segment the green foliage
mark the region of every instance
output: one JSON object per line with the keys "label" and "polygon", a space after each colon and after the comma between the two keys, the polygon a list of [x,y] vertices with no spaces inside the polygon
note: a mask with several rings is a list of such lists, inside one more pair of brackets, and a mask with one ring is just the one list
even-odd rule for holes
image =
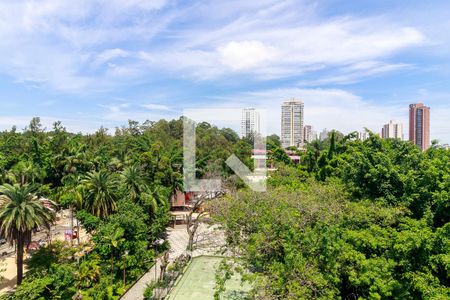
{"label": "green foliage", "polygon": [[50,245],[41,248],[36,252],[26,261],[28,270],[28,274],[32,274],[47,270],[52,266],[55,265],[69,264],[73,262],[72,258],[79,249],[75,248],[68,247],[64,242],[58,241],[53,241]]}
{"label": "green foliage", "polygon": [[[449,242],[450,202],[450,151],[434,148],[422,153],[412,144],[396,140],[383,140],[372,133],[367,141],[357,141],[353,135],[344,137],[332,132],[330,138],[323,142],[316,141],[310,144],[302,157],[302,167],[295,167],[288,164],[277,166],[278,170],[269,177],[270,190],[267,194],[241,193],[222,203],[217,203],[216,216],[226,231],[228,244],[243,260],[243,264],[253,275],[255,297],[283,299],[328,299],[332,298],[379,299],[447,299],[450,293],[449,268],[450,246]],[[285,158],[274,156],[278,162],[284,162]],[[324,183],[317,183],[314,178]]]}
{"label": "green foliage", "polygon": [[114,176],[104,169],[97,172],[88,172],[82,182],[84,190],[86,204],[85,205],[89,212],[98,217],[104,217],[114,212],[116,208],[117,192],[116,188],[117,184]]}
{"label": "green foliage", "polygon": [[154,294],[154,292],[155,286],[152,284],[147,284],[143,295],[145,300],[153,299],[152,298]]}
{"label": "green foliage", "polygon": [[[450,151],[433,147],[424,153],[410,143],[397,140],[383,140],[372,133],[367,141],[359,141],[354,134],[344,136],[338,132],[332,132],[327,140],[311,142],[301,157],[301,166],[295,166],[280,146],[279,136],[268,136],[269,162],[274,162],[278,171],[269,173],[268,193],[239,192],[209,206],[225,230],[228,244],[240,258],[247,278],[253,280],[255,298],[263,299],[450,299]],[[111,136],[104,127],[89,135],[68,133],[59,121],[48,131],[42,127],[39,118],[34,118],[23,133],[14,128],[0,133],[0,184],[12,184],[3,195],[32,202],[33,209],[14,207],[11,202],[0,209],[1,231],[10,241],[18,240],[19,230],[24,229],[22,246],[37,225],[46,225],[47,219],[35,205],[33,194],[56,200],[62,207],[72,207],[85,229],[92,234],[92,249],[80,256],[81,249],[64,247],[59,242],[41,249],[27,262],[29,270],[25,279],[10,299],[68,299],[81,294],[84,299],[116,299],[123,292],[122,273],[126,270],[128,284],[141,275],[151,264],[157,251],[163,251],[167,244],[156,249],[154,241],[166,237],[171,195],[178,190],[182,191],[182,145],[183,119],[142,123],[131,121]],[[231,129],[220,129],[207,123],[197,125],[197,176],[225,176],[230,191],[243,187],[224,162],[233,152],[250,168],[254,168],[251,156],[253,137],[240,139]],[[216,291],[220,294],[228,271],[223,267]],[[38,184],[39,188],[25,192],[31,184]],[[17,216],[12,212],[24,212]]]}
{"label": "green foliage", "polygon": [[34,299],[70,299],[74,295],[76,291],[74,273],[75,275],[76,270],[74,266],[69,264],[54,264],[52,263],[48,269],[35,272],[28,276],[17,289],[15,293],[7,299],[16,299],[20,300],[27,299],[33,300]]}
{"label": "green foliage", "polygon": [[14,184],[16,185],[4,184],[0,189],[0,235],[5,238],[11,245],[15,243],[17,258],[17,285],[21,284],[23,277],[23,253],[25,245],[31,241],[32,230],[33,231],[40,227],[49,229],[51,224],[55,218],[55,214],[53,210],[44,205],[43,201],[33,194],[37,186],[25,184],[23,185]]}
{"label": "green foliage", "polygon": [[232,268],[231,268],[230,264],[228,264],[226,259],[223,259],[220,263],[216,270],[215,277],[214,298],[216,300],[220,300],[220,295],[226,290],[225,286],[226,282],[230,279],[233,274]]}
{"label": "green foliage", "polygon": [[310,145],[302,160],[307,170],[320,180],[324,181],[330,178],[336,178],[341,180],[354,199],[369,199],[393,206],[405,206],[412,212],[415,218],[421,218],[430,213],[435,226],[441,226],[450,221],[450,196],[449,192],[450,188],[450,150],[430,148],[427,152],[422,152],[415,146],[409,143],[394,139],[384,140],[374,134],[370,134],[370,138],[364,142],[355,140],[348,136],[335,143],[332,133],[329,149],[324,151],[317,145]]}
{"label": "green foliage", "polygon": [[[19,184],[24,190],[32,183],[40,184],[35,191],[21,191],[22,198],[31,199],[30,192],[58,201],[61,207],[73,209],[77,218],[87,232],[93,235],[92,244],[70,250],[58,243],[42,248],[27,262],[29,271],[23,286],[17,289],[18,299],[29,293],[29,298],[44,299],[62,298],[69,299],[76,294],[87,299],[103,299],[116,298],[123,292],[122,275],[125,268],[128,284],[140,276],[152,262],[156,251],[167,250],[167,243],[155,246],[155,240],[167,238],[165,233],[169,218],[170,197],[177,190],[183,190],[182,173],[182,119],[177,120],[139,123],[131,120],[126,128],[116,129],[115,135],[109,135],[104,127],[93,134],[87,135],[68,133],[59,121],[48,131],[42,127],[39,118],[34,118],[22,134],[14,129],[0,133],[0,183]],[[205,123],[197,127],[202,136],[198,146],[199,172],[206,174],[209,162],[216,161],[220,174],[229,172],[224,162],[240,139],[232,130],[216,128]],[[37,225],[45,227],[46,223],[36,219],[28,213],[39,214],[38,206],[24,211],[26,218],[21,216],[16,220],[6,216],[7,211],[0,211],[5,217],[4,236],[10,236],[12,241],[17,237],[19,231],[14,229],[12,224],[19,224],[25,230],[19,246],[23,246]],[[70,283],[65,278],[64,272],[57,271],[59,267],[72,270]],[[57,282],[67,285],[67,295],[60,292]],[[241,154],[246,157],[249,152],[247,148]],[[11,207],[10,212],[18,210]]]}
{"label": "green foliage", "polygon": [[269,159],[273,161],[281,162],[282,163],[288,165],[292,164],[292,161],[283,149],[279,147],[273,147],[271,151]]}
{"label": "green foliage", "polygon": [[[254,291],[257,297],[283,299],[329,299],[353,297],[357,299],[418,299],[445,298],[450,292],[448,277],[449,237],[448,226],[435,230],[429,226],[427,219],[416,220],[409,217],[407,209],[400,207],[386,207],[383,203],[367,201],[352,202],[336,183],[320,184],[308,179],[305,184],[293,189],[282,185],[266,193],[241,192],[235,197],[229,197],[217,205],[215,218],[222,224],[226,232],[228,244],[242,260],[243,266],[253,273]],[[217,292],[221,290],[218,285]]]}
{"label": "green foliage", "polygon": [[76,217],[83,225],[83,226],[88,233],[90,233],[95,230],[98,226],[101,220],[97,217],[84,210],[81,210],[77,212]]}

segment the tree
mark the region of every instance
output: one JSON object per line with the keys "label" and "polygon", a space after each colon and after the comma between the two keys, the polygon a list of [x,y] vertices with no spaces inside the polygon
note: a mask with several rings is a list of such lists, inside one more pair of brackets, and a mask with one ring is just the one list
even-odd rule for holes
{"label": "tree", "polygon": [[116,208],[117,193],[116,188],[116,181],[111,174],[103,170],[96,172],[88,172],[84,179],[80,182],[83,186],[85,194],[85,205],[86,209],[90,211],[94,215],[98,217],[103,217],[108,215],[112,213]]}
{"label": "tree", "polygon": [[194,249],[194,241],[195,235],[200,224],[202,220],[208,213],[204,208],[205,202],[221,196],[225,193],[222,191],[218,191],[214,192],[205,192],[204,191],[202,195],[198,195],[191,201],[191,205],[189,213],[187,217],[186,229],[189,237],[188,241],[187,250],[191,252],[191,254]]}
{"label": "tree", "polygon": [[96,257],[86,260],[84,260],[80,265],[77,272],[76,272],[75,276],[78,283],[78,289],[91,287],[94,283],[98,281],[100,277],[101,271],[99,264],[100,260]]}
{"label": "tree", "polygon": [[[102,238],[98,242],[98,248],[103,252],[110,253],[111,265],[111,273],[115,272],[114,271],[114,259],[119,253],[118,249],[119,249],[123,242],[125,242],[124,234],[125,230],[112,223],[109,223],[101,227],[101,231],[97,235]],[[101,250],[100,248],[105,248]]]}
{"label": "tree", "polygon": [[138,201],[142,193],[147,190],[148,187],[144,181],[141,170],[137,164],[135,164],[125,168],[120,174],[121,181],[124,195],[134,202]]}
{"label": "tree", "polygon": [[40,169],[33,165],[33,163],[29,161],[19,161],[10,171],[10,177],[12,182],[15,183],[21,183],[19,184],[23,185],[26,183],[33,183],[37,180],[35,179],[40,179],[40,180],[45,176]]}
{"label": "tree", "polygon": [[6,238],[11,244],[15,243],[17,251],[17,285],[21,284],[23,276],[23,255],[25,245],[31,241],[31,235],[33,231],[39,227],[45,227],[49,229],[55,217],[54,212],[48,208],[33,194],[35,187],[28,185],[13,185],[5,184],[0,189],[1,194],[0,199],[0,234]]}
{"label": "tree", "polygon": [[[83,191],[82,186],[78,185],[79,180],[80,180],[78,176],[67,176],[64,177],[66,184],[62,189],[61,194],[62,194],[59,200],[60,204],[66,207],[68,206],[70,210],[71,218],[70,224],[72,233],[74,229],[74,211],[77,211],[83,208]],[[79,222],[77,218],[77,237],[78,245],[80,242],[80,236],[79,238],[80,231]],[[73,239],[71,239],[71,245],[73,245]]]}

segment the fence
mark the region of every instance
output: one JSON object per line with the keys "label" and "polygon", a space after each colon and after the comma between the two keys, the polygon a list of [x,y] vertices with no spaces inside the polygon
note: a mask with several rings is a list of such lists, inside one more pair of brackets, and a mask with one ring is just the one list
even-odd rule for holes
{"label": "fence", "polygon": [[181,254],[165,271],[163,264],[161,267],[161,273],[160,277],[157,281],[147,285],[153,288],[153,295],[149,299],[156,300],[160,300],[165,299],[173,288],[178,279],[184,272],[186,267],[191,260],[191,256],[186,254]]}

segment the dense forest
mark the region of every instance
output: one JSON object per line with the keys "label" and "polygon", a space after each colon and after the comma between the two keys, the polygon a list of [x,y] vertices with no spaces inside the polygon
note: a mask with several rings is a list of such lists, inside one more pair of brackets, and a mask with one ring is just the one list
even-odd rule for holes
{"label": "dense forest", "polygon": [[[104,127],[92,134],[74,134],[67,131],[59,121],[49,129],[43,128],[39,118],[34,118],[26,128],[20,132],[15,128],[0,133],[0,182],[1,186],[0,235],[17,246],[18,277],[16,293],[2,297],[12,299],[115,299],[124,292],[127,286],[146,271],[157,255],[167,249],[168,244],[159,242],[165,239],[165,230],[169,220],[169,198],[175,190],[182,190],[182,141],[183,123],[181,118],[177,120],[139,123],[131,120],[127,127],[117,128],[112,135]],[[219,129],[206,123],[202,123],[197,126],[198,177],[211,171],[226,176],[231,173],[223,161],[233,152],[250,161],[251,144],[242,140],[231,129]],[[24,248],[31,239],[31,234],[39,228],[50,227],[56,215],[44,209],[40,199],[49,199],[57,209],[70,209],[92,237],[92,245],[74,245],[70,248],[60,242],[54,242],[38,251],[28,260],[22,261]],[[23,261],[28,269],[22,282]],[[126,267],[127,281],[123,286],[122,275]],[[82,253],[87,246],[91,246],[87,254]]]}
{"label": "dense forest", "polygon": [[[364,141],[358,140],[354,134],[344,135],[334,131],[326,141],[316,141],[308,145],[305,152],[299,152],[302,161],[296,166],[281,148],[277,135],[268,137],[269,160],[276,170],[269,172],[267,192],[259,193],[248,190],[224,163],[233,152],[251,168],[252,138],[241,138],[231,129],[220,129],[207,123],[199,123],[197,127],[197,178],[213,174],[227,179],[227,195],[207,204],[213,218],[225,231],[229,248],[242,268],[235,269],[254,286],[250,297],[261,299],[450,299],[450,151],[433,147],[424,153],[406,141],[380,139],[376,134]],[[169,200],[174,191],[183,189],[182,119],[140,123],[133,121],[112,133],[103,127],[93,134],[69,133],[59,121],[48,129],[43,128],[38,117],[34,118],[22,132],[14,128],[0,133],[0,235],[17,246],[18,270],[18,287],[14,293],[3,295],[2,299],[117,299],[129,285],[147,270],[157,256],[168,248],[165,230],[169,220]],[[27,271],[22,281],[21,251],[37,228],[50,226],[56,217],[45,209],[40,199],[48,199],[56,209],[70,209],[92,237],[89,251],[80,255],[86,245],[71,245],[55,242],[44,247],[24,261]],[[121,282],[124,269],[128,275],[125,285]]]}
{"label": "dense forest", "polygon": [[226,232],[228,244],[244,268],[238,269],[254,286],[252,298],[259,299],[450,299],[450,151],[433,147],[424,153],[408,142],[392,139],[384,140],[373,134],[365,141],[356,140],[356,133],[345,136],[334,131],[325,142],[315,141],[309,145],[300,165],[294,165],[277,151],[272,151],[272,158],[277,161],[277,171],[270,174],[268,181],[270,186],[266,194],[242,190],[212,204],[211,209]]}

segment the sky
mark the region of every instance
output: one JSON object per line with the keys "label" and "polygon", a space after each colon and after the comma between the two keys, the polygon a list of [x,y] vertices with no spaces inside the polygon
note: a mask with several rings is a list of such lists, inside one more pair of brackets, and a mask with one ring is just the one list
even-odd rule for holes
{"label": "sky", "polygon": [[408,107],[410,103],[422,102],[431,107],[431,138],[450,144],[450,1],[361,0],[357,1],[321,0],[198,1],[154,0],[79,0],[75,1],[53,0],[1,0],[0,5],[0,129],[7,129],[14,125],[21,129],[35,116],[39,116],[46,128],[59,119],[70,131],[93,132],[101,126],[112,129],[127,124],[129,119],[140,121],[179,118],[184,109],[234,107],[254,107],[268,111],[267,132],[279,134],[281,103],[293,97],[301,99],[305,104],[305,122],[320,131],[324,128],[340,130],[344,133],[367,128],[377,133],[391,119],[403,122],[407,139]]}

